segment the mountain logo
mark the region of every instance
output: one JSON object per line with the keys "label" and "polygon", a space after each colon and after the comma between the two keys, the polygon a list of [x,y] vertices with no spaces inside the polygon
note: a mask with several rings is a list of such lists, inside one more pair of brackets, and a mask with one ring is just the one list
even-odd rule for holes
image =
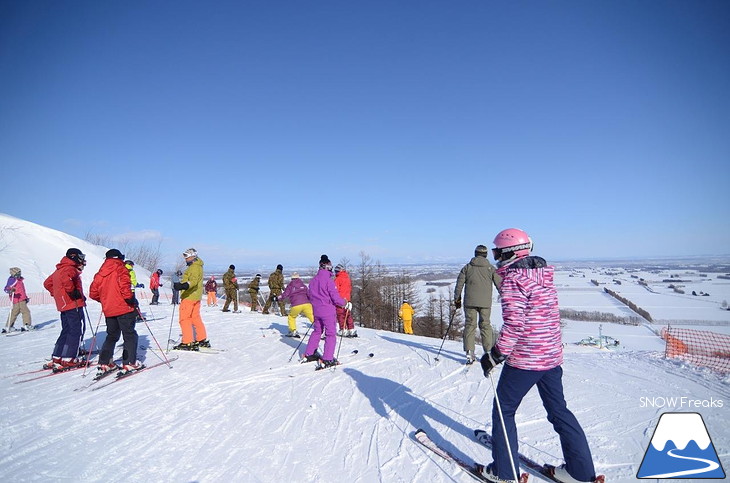
{"label": "mountain logo", "polygon": [[726,475],[717,454],[702,417],[699,413],[664,413],[660,417],[637,474],[637,479],[665,479],[682,478],[705,479],[723,479]]}

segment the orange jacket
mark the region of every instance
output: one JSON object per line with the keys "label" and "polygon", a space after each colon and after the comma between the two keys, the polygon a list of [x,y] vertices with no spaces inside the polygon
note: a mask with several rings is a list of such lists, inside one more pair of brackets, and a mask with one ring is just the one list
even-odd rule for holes
{"label": "orange jacket", "polygon": [[342,270],[336,274],[334,282],[339,294],[343,298],[347,301],[351,301],[351,296],[352,288],[351,281],[349,275],[346,270]]}
{"label": "orange jacket", "polygon": [[[83,294],[83,288],[80,276],[81,272],[74,261],[69,258],[64,256],[56,266],[56,270],[44,281],[43,285],[51,294],[54,298],[58,311],[62,312],[86,306]],[[82,296],[78,300],[73,300],[69,294],[75,290],[78,290]]]}

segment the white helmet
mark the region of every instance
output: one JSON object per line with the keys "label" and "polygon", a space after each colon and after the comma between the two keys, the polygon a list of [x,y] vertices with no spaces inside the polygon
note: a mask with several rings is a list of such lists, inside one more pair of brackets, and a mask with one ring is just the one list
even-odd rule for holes
{"label": "white helmet", "polygon": [[197,251],[193,248],[189,248],[183,252],[183,256],[184,258],[197,257]]}

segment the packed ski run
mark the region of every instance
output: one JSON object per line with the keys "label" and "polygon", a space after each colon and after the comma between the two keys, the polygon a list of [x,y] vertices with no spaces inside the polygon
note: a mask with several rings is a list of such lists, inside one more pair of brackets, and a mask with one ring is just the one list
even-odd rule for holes
{"label": "packed ski run", "polygon": [[[0,357],[2,400],[7,416],[0,424],[3,452],[0,465],[7,481],[78,478],[94,481],[354,481],[469,481],[473,478],[431,452],[424,452],[413,436],[422,427],[434,441],[465,460],[484,465],[492,460],[489,451],[475,440],[473,428],[491,430],[489,419],[494,391],[478,365],[466,366],[460,341],[446,340],[439,355],[441,340],[359,328],[359,338],[338,340],[342,364],[333,370],[315,372],[313,364],[301,364],[296,356],[288,363],[298,341],[284,336],[288,329],[285,317],[247,312],[234,315],[220,312],[220,307],[202,307],[213,345],[227,350],[212,357],[171,350],[167,357],[178,356],[169,370],[165,364],[99,390],[76,390],[90,383],[96,371],[76,370],[22,384],[13,384],[33,374],[20,375],[42,365],[61,327],[54,306],[33,306],[33,315],[41,329],[22,337],[4,339]],[[636,343],[634,350],[608,352],[568,344],[566,348],[565,381],[567,401],[583,425],[592,448],[597,470],[609,481],[632,481],[662,409],[641,406],[639,397],[670,395],[728,400],[727,380],[710,372],[666,360],[642,327],[620,327],[621,339]],[[541,464],[562,465],[559,442],[545,418],[539,397],[531,392],[519,409],[520,451]],[[703,414],[721,458],[726,457],[730,434],[727,428],[725,408],[703,409]],[[160,305],[142,309],[159,319],[148,324],[159,341],[171,328],[173,305]],[[140,326],[140,355],[147,364],[160,363],[151,334]],[[566,340],[579,339],[595,325],[569,322],[565,330]],[[138,448],[133,452],[101,452],[100,446]],[[99,306],[89,306],[92,321],[99,318]],[[299,328],[304,335],[309,321],[298,319]]]}

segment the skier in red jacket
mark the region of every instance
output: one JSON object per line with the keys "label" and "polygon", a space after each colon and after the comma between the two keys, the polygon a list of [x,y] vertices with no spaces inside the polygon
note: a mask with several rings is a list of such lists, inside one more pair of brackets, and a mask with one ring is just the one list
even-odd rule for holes
{"label": "skier in red jacket", "polygon": [[84,308],[86,304],[80,275],[86,263],[84,254],[77,248],[69,248],[66,254],[56,266],[56,270],[45,280],[43,285],[53,296],[60,314],[62,329],[54,347],[51,362],[44,365],[44,368],[56,370],[65,370],[85,364],[84,360],[79,359],[79,348],[85,331]]}
{"label": "skier in red jacket", "polygon": [[124,338],[123,361],[122,371],[127,372],[137,370],[144,366],[136,360],[137,352],[138,335],[135,329],[138,303],[131,289],[131,280],[129,272],[124,263],[124,255],[117,249],[112,249],[106,252],[106,259],[95,276],[90,287],[89,296],[94,300],[100,302],[106,319],[107,335],[99,356],[98,377],[118,369],[113,359],[114,348],[121,334]]}

